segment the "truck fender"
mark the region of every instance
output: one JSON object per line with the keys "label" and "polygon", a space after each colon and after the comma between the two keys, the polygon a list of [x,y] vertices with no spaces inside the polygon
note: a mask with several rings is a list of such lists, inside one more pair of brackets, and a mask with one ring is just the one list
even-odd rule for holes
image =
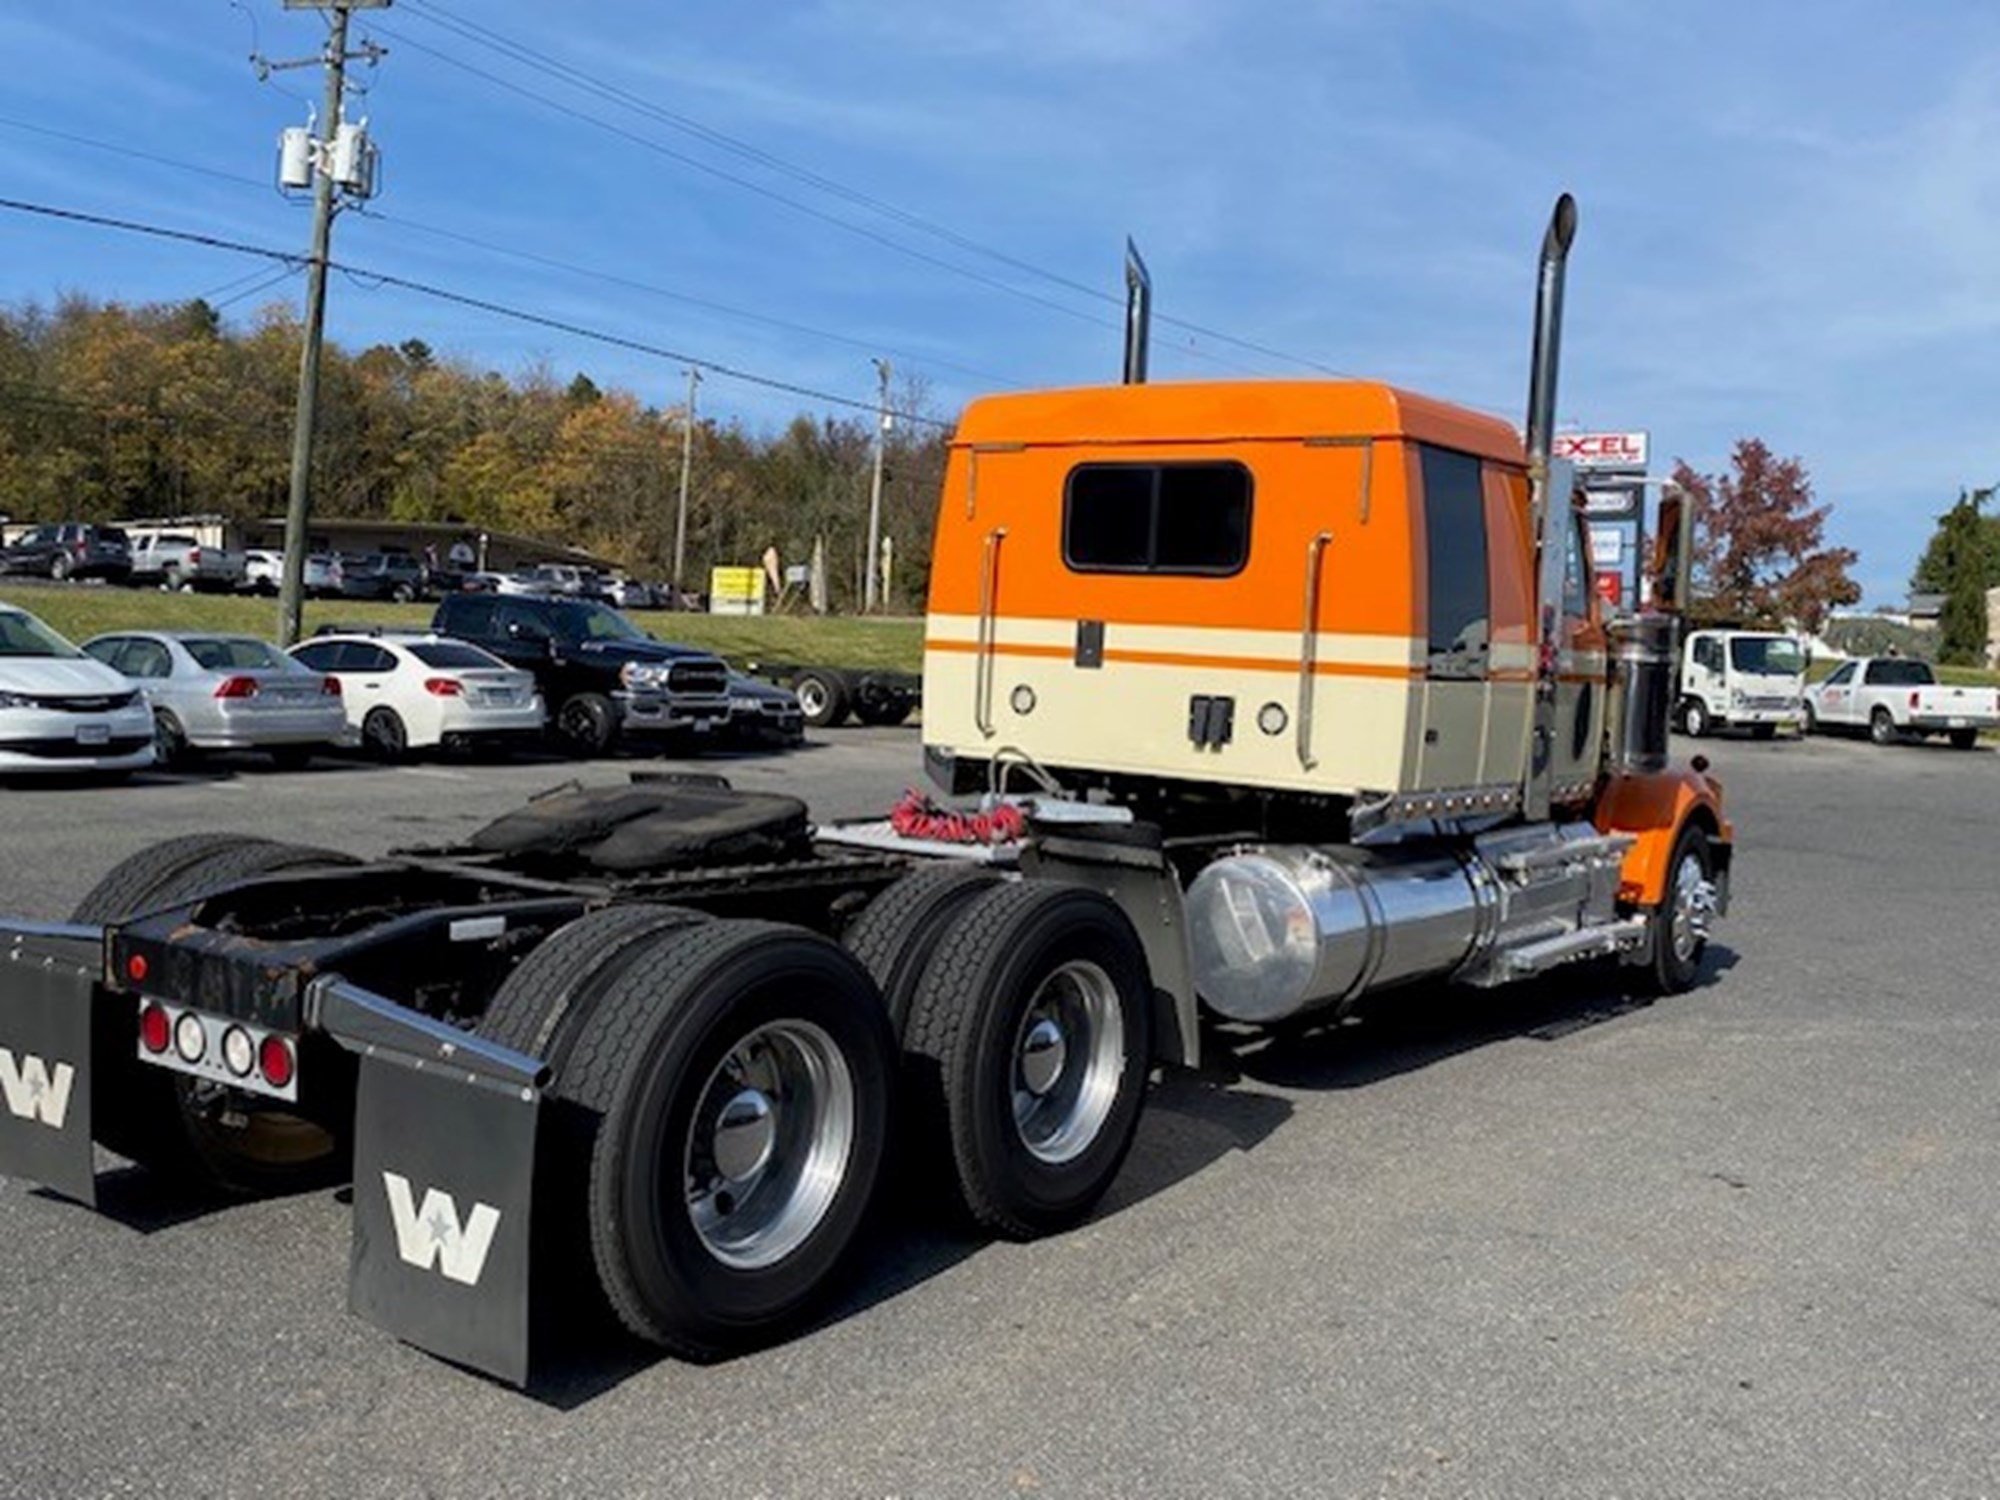
{"label": "truck fender", "polygon": [[1673,848],[1684,827],[1692,823],[1702,828],[1715,848],[1718,868],[1726,868],[1734,830],[1723,814],[1721,784],[1706,773],[1705,764],[1700,769],[1674,768],[1657,772],[1631,772],[1610,777],[1597,799],[1592,822],[1601,832],[1629,834],[1635,839],[1621,866],[1619,900],[1637,906],[1656,906],[1664,897]]}

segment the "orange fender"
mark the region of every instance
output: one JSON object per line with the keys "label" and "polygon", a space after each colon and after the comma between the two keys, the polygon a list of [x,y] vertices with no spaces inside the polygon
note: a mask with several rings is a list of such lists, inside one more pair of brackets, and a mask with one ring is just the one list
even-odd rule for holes
{"label": "orange fender", "polygon": [[1620,899],[1634,905],[1653,906],[1663,900],[1673,847],[1683,827],[1692,819],[1701,825],[1715,844],[1726,846],[1733,844],[1733,829],[1723,813],[1721,784],[1704,770],[1674,768],[1659,772],[1631,773],[1615,776],[1605,784],[1594,809],[1593,822],[1600,831],[1635,835],[1636,843],[1626,853],[1621,870]]}

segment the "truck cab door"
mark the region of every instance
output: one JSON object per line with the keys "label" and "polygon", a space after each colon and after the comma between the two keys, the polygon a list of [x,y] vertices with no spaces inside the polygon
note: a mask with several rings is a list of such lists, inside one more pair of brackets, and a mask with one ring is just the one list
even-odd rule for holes
{"label": "truck cab door", "polygon": [[1602,763],[1602,740],[1607,684],[1607,640],[1589,567],[1587,539],[1580,515],[1567,530],[1559,648],[1553,782],[1557,788],[1595,782]]}

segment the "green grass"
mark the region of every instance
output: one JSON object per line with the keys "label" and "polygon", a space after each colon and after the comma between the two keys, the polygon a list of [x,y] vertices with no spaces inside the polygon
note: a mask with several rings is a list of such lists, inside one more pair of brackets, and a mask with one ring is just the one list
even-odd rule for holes
{"label": "green grass", "polygon": [[[660,638],[715,651],[732,661],[788,662],[921,671],[923,621],[919,618],[860,619],[852,618],[716,616],[640,611],[631,616],[641,628]],[[174,593],[83,585],[55,587],[0,585],[0,599],[27,609],[74,642],[119,629],[214,630],[276,638],[278,619],[276,600],[257,597]],[[420,628],[428,625],[434,606],[350,601],[307,601],[305,631],[330,623],[365,623]]]}

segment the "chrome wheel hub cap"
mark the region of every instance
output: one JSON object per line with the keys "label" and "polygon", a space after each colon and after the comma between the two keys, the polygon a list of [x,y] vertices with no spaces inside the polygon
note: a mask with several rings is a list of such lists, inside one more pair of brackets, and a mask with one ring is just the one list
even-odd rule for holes
{"label": "chrome wheel hub cap", "polygon": [[1014,1045],[1011,1087],[1012,1109],[1016,1130],[1030,1154],[1054,1166],[1076,1159],[1096,1140],[1114,1106],[1125,1065],[1121,1002],[1116,986],[1100,966],[1084,959],[1063,964],[1043,981],[1024,1012]]}
{"label": "chrome wheel hub cap", "polygon": [[823,1221],[845,1179],[857,1129],[854,1079],[843,1054],[828,1033],[808,1021],[786,1020],[759,1027],[735,1044],[711,1073],[696,1104],[683,1157],[683,1193],[690,1220],[705,1249],[723,1264],[739,1270],[757,1270],[777,1263],[798,1248]]}

